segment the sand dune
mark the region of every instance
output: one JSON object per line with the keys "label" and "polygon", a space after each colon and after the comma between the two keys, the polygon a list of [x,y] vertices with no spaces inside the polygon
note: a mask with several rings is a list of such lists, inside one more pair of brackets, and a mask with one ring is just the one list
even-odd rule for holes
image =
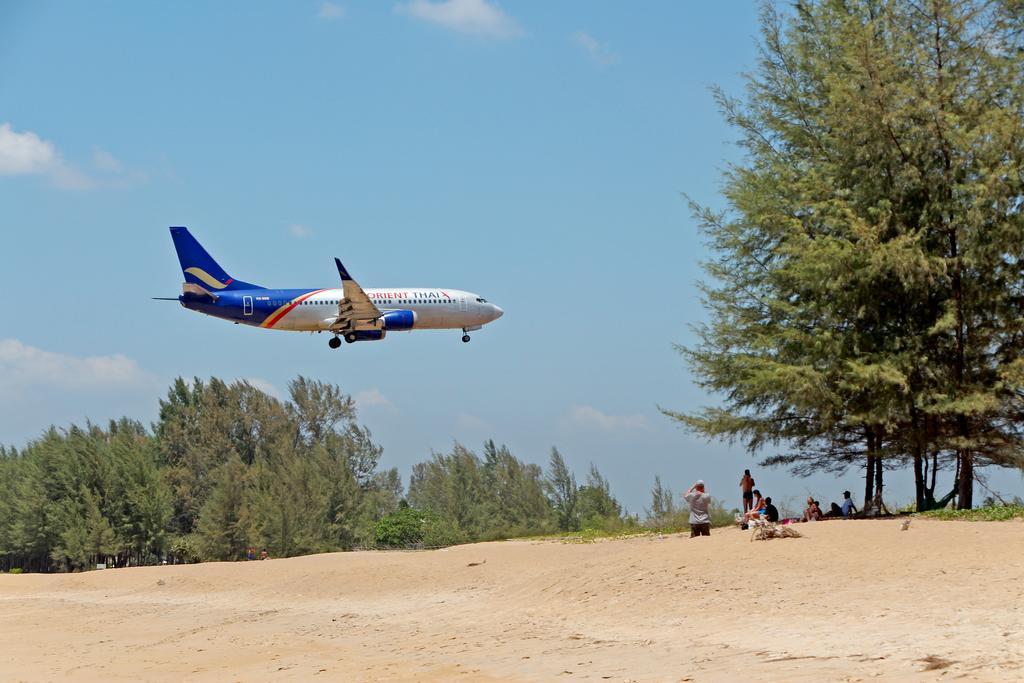
{"label": "sand dune", "polygon": [[791,681],[920,680],[950,679],[1012,681],[1024,680],[1024,522],[960,523],[915,520],[907,533],[894,521],[840,521],[800,525],[804,538],[751,543],[746,532],[723,530],[706,539],[664,536],[581,544],[525,541],[468,545],[440,551],[340,553],[284,560],[111,570],[74,575],[0,575],[0,668],[3,680],[432,680]]}

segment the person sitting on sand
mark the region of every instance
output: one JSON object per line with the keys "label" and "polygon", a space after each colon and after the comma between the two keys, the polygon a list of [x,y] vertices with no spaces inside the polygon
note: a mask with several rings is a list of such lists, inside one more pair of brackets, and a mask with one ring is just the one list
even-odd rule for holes
{"label": "person sitting on sand", "polygon": [[827,517],[834,518],[842,517],[843,515],[842,510],[840,506],[833,501],[830,505],[830,511],[824,515]]}
{"label": "person sitting on sand", "polygon": [[812,521],[813,517],[813,497],[809,496],[806,501],[806,506],[800,521],[805,522]]}
{"label": "person sitting on sand", "polygon": [[691,528],[691,538],[698,536],[710,536],[710,522],[709,507],[711,500],[710,495],[705,492],[705,486],[703,480],[698,480],[683,497],[690,509],[689,519]]}
{"label": "person sitting on sand", "polygon": [[753,502],[751,510],[744,514],[744,520],[748,521],[752,519],[757,519],[763,516],[766,511],[766,506],[765,501],[759,490],[755,489],[753,491]]}
{"label": "person sitting on sand", "polygon": [[779,512],[776,506],[773,505],[771,497],[767,497],[764,499],[765,503],[765,511],[764,515],[766,520],[769,522],[779,522]]}
{"label": "person sitting on sand", "polygon": [[818,521],[822,519],[823,515],[818,502],[811,497],[808,497],[807,501],[808,505],[803,514],[802,521],[806,522],[813,521]]}
{"label": "person sitting on sand", "polygon": [[843,492],[844,498],[841,508],[841,513],[843,517],[848,517],[852,514],[856,514],[858,511],[852,499],[850,491],[847,490]]}

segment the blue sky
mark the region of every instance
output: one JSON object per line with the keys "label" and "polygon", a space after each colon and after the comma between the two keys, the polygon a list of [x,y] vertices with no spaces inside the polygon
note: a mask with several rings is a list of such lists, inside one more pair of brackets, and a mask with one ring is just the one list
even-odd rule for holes
{"label": "blue sky", "polygon": [[[672,344],[692,340],[689,326],[704,317],[695,286],[705,251],[681,192],[717,206],[720,169],[740,155],[709,94],[712,83],[738,94],[756,56],[757,11],[748,3],[653,3],[509,2],[212,2],[201,7],[150,3],[4,3],[0,8],[0,221],[5,255],[0,284],[7,297],[0,329],[0,442],[21,445],[48,427],[127,414],[149,422],[174,376],[245,378],[283,396],[288,380],[299,374],[337,383],[358,399],[361,417],[385,448],[384,463],[402,470],[459,440],[476,449],[488,437],[507,444],[523,459],[545,463],[555,444],[581,477],[594,461],[630,510],[641,511],[656,473],[679,493],[701,476],[713,494],[733,500],[741,471],[755,463],[739,449],[695,440],[658,413],[658,405],[684,411],[715,400],[694,387]],[[168,225],[187,225],[233,276],[271,286],[333,287],[337,255],[364,286],[435,286],[473,290],[504,307],[506,315],[462,345],[457,331],[403,334],[331,351],[321,336],[239,328],[148,297],[177,295],[182,278],[168,234]],[[793,480],[785,471],[754,472],[764,490],[777,498],[837,498],[842,488],[862,489],[857,475]],[[990,484],[1005,493],[1024,493],[1019,473],[990,473]],[[908,477],[892,476],[890,497],[904,502],[913,496]]]}

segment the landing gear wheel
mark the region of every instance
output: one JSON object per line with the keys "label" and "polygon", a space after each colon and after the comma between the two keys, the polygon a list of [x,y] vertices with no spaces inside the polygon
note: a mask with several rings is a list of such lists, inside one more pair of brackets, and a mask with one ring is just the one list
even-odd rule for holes
{"label": "landing gear wheel", "polygon": [[345,341],[348,343],[352,343],[356,341],[357,337],[355,333],[350,332],[345,334]]}
{"label": "landing gear wheel", "polygon": [[329,340],[328,344],[331,349],[337,349],[341,344],[341,340],[338,336],[334,336]]}
{"label": "landing gear wheel", "polygon": [[470,337],[468,334],[464,334],[462,338],[462,340],[464,343],[468,343],[470,341]]}

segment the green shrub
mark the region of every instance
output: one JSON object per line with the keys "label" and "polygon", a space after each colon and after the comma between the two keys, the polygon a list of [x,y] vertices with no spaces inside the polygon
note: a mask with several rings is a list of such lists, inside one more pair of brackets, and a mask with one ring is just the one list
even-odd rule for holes
{"label": "green shrub", "polygon": [[967,510],[944,509],[934,510],[920,513],[916,516],[947,521],[953,520],[968,521],[1003,521],[1018,518],[1024,518],[1024,505],[996,505]]}
{"label": "green shrub", "polygon": [[193,535],[181,535],[172,538],[169,547],[169,560],[173,563],[195,563],[200,561],[200,554],[196,540]]}
{"label": "green shrub", "polygon": [[441,547],[461,544],[467,541],[466,535],[454,522],[433,514],[427,514],[423,519],[422,527],[423,533],[422,544],[427,547]]}
{"label": "green shrub", "polygon": [[[688,532],[690,528],[688,507],[684,505],[658,517],[648,518],[644,523],[645,528],[658,533],[669,533]],[[724,503],[720,499],[712,498],[708,511],[712,528],[731,526],[735,524],[735,516],[741,512],[736,508],[726,508]]]}
{"label": "green shrub", "polygon": [[375,539],[378,544],[393,547],[436,547],[447,546],[465,542],[467,537],[457,524],[428,510],[421,510],[411,507],[404,507],[379,520],[375,528]]}
{"label": "green shrub", "polygon": [[8,572],[11,574],[21,574],[23,573],[23,569],[21,568],[13,568]]}
{"label": "green shrub", "polygon": [[377,543],[388,546],[403,547],[421,543],[423,539],[423,513],[411,507],[404,507],[380,519],[376,524],[374,535]]}

